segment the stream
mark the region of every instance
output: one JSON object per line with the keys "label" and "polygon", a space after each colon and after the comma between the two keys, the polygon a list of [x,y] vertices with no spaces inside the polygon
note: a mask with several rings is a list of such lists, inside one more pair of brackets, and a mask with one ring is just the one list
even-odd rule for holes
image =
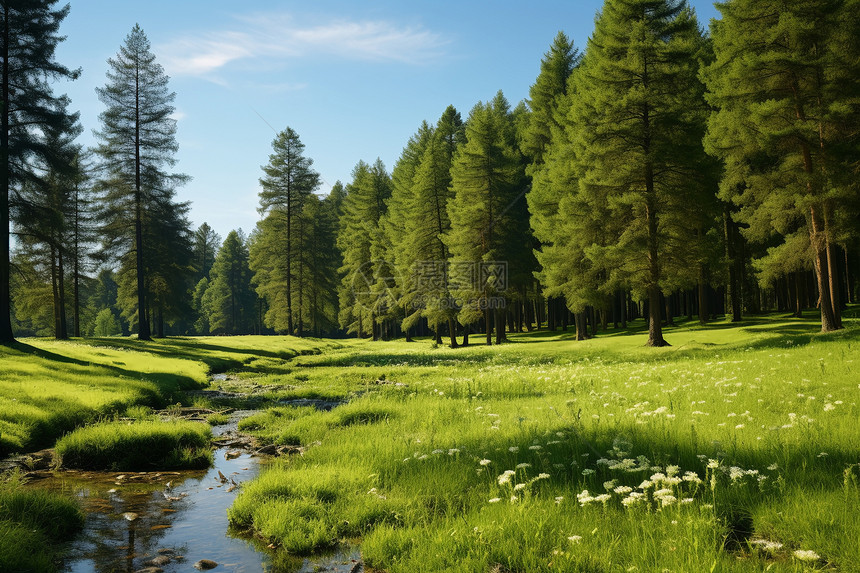
{"label": "stream", "polygon": [[[70,494],[78,499],[86,515],[84,528],[69,545],[61,570],[65,573],[146,573],[190,571],[202,559],[218,564],[210,571],[239,573],[289,571],[296,573],[322,572],[357,573],[364,570],[358,549],[346,548],[330,555],[294,560],[285,569],[277,567],[266,547],[260,542],[240,537],[229,530],[227,513],[244,481],[254,478],[265,468],[265,460],[237,447],[229,446],[215,449],[213,466],[207,470],[171,472],[107,472],[61,471],[50,477],[32,482],[33,487],[42,487]],[[229,423],[212,428],[215,438],[229,436],[236,431],[238,421],[255,411],[235,412]]]}

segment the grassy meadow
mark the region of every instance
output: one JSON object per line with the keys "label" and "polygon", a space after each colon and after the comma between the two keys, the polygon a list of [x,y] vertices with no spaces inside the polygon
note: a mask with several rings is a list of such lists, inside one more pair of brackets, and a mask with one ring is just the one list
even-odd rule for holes
{"label": "grassy meadow", "polygon": [[57,438],[81,425],[128,414],[133,418],[139,406],[160,407],[185,401],[184,391],[205,387],[208,374],[233,369],[253,369],[261,363],[276,371],[278,364],[303,352],[318,352],[328,344],[284,337],[204,337],[200,338],[174,338],[145,343],[123,338],[81,339],[73,341],[57,341],[46,339],[26,339],[10,348],[0,346],[0,458],[12,452],[32,451],[52,446]]}
{"label": "grassy meadow", "polygon": [[328,396],[341,390],[350,402],[329,412],[289,407],[272,408],[243,422],[242,427],[273,443],[305,445],[305,454],[278,461],[240,495],[229,514],[233,524],[253,531],[295,554],[326,548],[341,539],[360,539],[366,565],[383,571],[594,571],[860,571],[860,328],[849,320],[846,331],[822,336],[815,321],[772,318],[731,325],[683,325],[666,332],[672,348],[645,348],[642,333],[605,334],[585,342],[571,342],[571,334],[542,332],[515,336],[501,347],[433,348],[431,343],[349,341],[322,354],[295,358],[292,373],[263,375],[268,385],[282,384],[294,391]]}
{"label": "grassy meadow", "polygon": [[[294,556],[329,548],[341,542],[359,542],[367,567],[386,572],[695,571],[860,571],[860,320],[847,318],[845,331],[822,335],[816,321],[768,317],[701,327],[691,323],[665,329],[670,348],[646,348],[641,324],[582,342],[572,341],[573,332],[538,332],[513,335],[509,344],[450,349],[423,339],[412,343],[258,337],[172,338],[149,343],[117,338],[56,342],[37,338],[0,351],[0,444],[4,453],[50,447],[61,437],[89,454],[120,437],[98,425],[70,434],[74,428],[121,417],[152,419],[150,408],[178,404],[211,407],[218,401],[184,392],[208,387],[253,395],[261,412],[240,425],[264,442],[302,446],[302,454],[277,459],[240,494],[228,515],[234,525],[279,547],[278,560],[286,570]],[[344,402],[330,411],[276,403],[294,398]],[[0,519],[0,544],[29,524]],[[229,375],[210,383],[207,378],[218,371]]]}

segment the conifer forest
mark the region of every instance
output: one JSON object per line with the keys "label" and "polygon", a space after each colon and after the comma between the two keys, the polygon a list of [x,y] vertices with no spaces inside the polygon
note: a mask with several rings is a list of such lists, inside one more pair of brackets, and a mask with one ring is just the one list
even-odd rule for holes
{"label": "conifer forest", "polygon": [[[183,126],[175,84],[142,26],[134,24],[99,70],[60,57],[77,0],[0,0],[0,459],[0,571],[67,571],[98,513],[111,522],[122,539],[99,538],[96,571],[178,571],[183,559],[198,569],[287,571],[515,573],[565,571],[860,572],[860,445],[857,366],[860,325],[860,0],[722,0],[707,23],[686,0],[603,0],[589,37],[549,36],[524,100],[511,102],[500,89],[466,110],[450,105],[417,123],[394,163],[386,165],[370,144],[358,150],[348,179],[326,182],[294,125],[271,125],[274,137],[251,177],[256,204],[237,192],[231,209],[254,211],[256,225],[219,234],[213,220],[194,224],[187,189],[201,173],[184,173],[178,157]],[[223,523],[223,538],[251,539],[226,557],[179,534],[178,520],[212,489],[227,502],[195,523]],[[60,88],[84,74],[100,78],[90,100],[99,110],[92,126]],[[92,492],[70,499],[71,485],[41,486],[59,479],[90,479]],[[205,146],[248,145],[226,136]]]}

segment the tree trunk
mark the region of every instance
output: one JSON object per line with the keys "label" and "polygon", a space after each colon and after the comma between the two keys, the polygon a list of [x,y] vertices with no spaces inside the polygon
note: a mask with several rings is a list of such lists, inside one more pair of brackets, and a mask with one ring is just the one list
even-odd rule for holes
{"label": "tree trunk", "polygon": [[705,270],[704,265],[700,264],[699,269],[698,294],[698,316],[700,324],[703,325],[707,324],[708,319],[707,302],[707,295],[705,281]]}
{"label": "tree trunk", "polygon": [[495,309],[495,331],[496,344],[500,344],[507,341],[507,338],[505,328],[505,316],[506,312],[504,307],[502,308]]}
{"label": "tree trunk", "polygon": [[656,285],[652,285],[649,289],[649,336],[646,346],[657,347],[670,346],[663,338],[660,311],[660,300],[661,294],[660,290]]}
{"label": "tree trunk", "polygon": [[588,339],[585,312],[576,312],[574,317],[576,336],[576,341],[582,341]]}
{"label": "tree trunk", "polygon": [[672,295],[664,296],[663,297],[665,305],[666,315],[666,326],[675,326],[673,316],[674,318],[674,313],[672,301]]}
{"label": "tree trunk", "polygon": [[59,329],[56,338],[60,340],[68,340],[68,331],[65,300],[65,281],[62,251],[58,248],[57,265],[57,291],[58,297],[57,301],[58,307]]}
{"label": "tree trunk", "polygon": [[485,329],[486,343],[488,346],[492,345],[492,318],[492,314],[489,309],[484,309],[485,321]]}
{"label": "tree trunk", "polygon": [[794,303],[795,309],[793,315],[798,318],[802,318],[803,311],[802,296],[802,277],[800,272],[791,273],[791,277],[794,288]]}
{"label": "tree trunk", "polygon": [[826,245],[827,261],[829,272],[829,288],[831,297],[831,301],[835,323],[837,330],[842,328],[841,312],[842,308],[841,303],[841,298],[839,290],[839,278],[838,259],[835,255],[834,251],[836,247],[833,244],[829,239],[829,232],[826,239]]}
{"label": "tree trunk", "polygon": [[456,336],[456,326],[454,318],[449,316],[448,321],[448,327],[451,343],[451,348],[457,348],[458,344]]}
{"label": "tree trunk", "polygon": [[834,313],[830,291],[830,276],[828,264],[827,244],[823,234],[823,224],[815,205],[809,209],[811,213],[811,242],[815,255],[815,266],[819,298],[818,304],[821,314],[821,332],[829,332],[839,329]]}
{"label": "tree trunk", "polygon": [[140,115],[141,111],[139,65],[136,70],[135,103],[135,233],[136,267],[138,310],[138,340],[151,340],[150,324],[148,318],[147,297],[145,281],[145,264],[142,222],[143,217],[140,140]]}

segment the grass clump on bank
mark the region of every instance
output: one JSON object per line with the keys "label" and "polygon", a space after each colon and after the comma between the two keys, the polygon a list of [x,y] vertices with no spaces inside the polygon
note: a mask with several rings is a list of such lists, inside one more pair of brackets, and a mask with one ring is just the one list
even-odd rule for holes
{"label": "grass clump on bank", "polygon": [[24,481],[18,473],[5,475],[0,482],[0,571],[26,571],[32,573],[51,573],[56,570],[56,554],[54,549],[69,538],[82,527],[84,521],[82,512],[74,501],[55,493],[23,488]]}
{"label": "grass clump on bank", "polygon": [[56,445],[57,456],[64,467],[94,470],[127,471],[169,470],[176,469],[201,469],[211,466],[212,456],[210,444],[211,432],[208,426],[193,422],[176,421],[172,422],[143,421],[134,423],[120,422],[107,422],[81,428],[61,438]]}
{"label": "grass clump on bank", "polygon": [[[327,412],[279,407],[243,421],[243,427],[268,441],[308,445],[303,455],[276,463],[244,489],[229,513],[233,524],[259,532],[266,540],[298,554],[332,546],[341,539],[361,536],[365,564],[388,573],[415,571],[660,571],[796,572],[833,570],[860,572],[860,524],[857,482],[860,478],[860,408],[856,373],[860,330],[852,320],[845,331],[821,336],[815,322],[771,318],[751,320],[744,325],[717,324],[706,330],[692,324],[666,329],[671,348],[645,349],[642,334],[612,333],[579,343],[560,333],[515,334],[510,345],[433,350],[430,343],[349,341],[326,355],[301,358],[307,376],[302,388],[350,383],[351,403]],[[283,375],[283,385],[296,385],[295,375]]]}

